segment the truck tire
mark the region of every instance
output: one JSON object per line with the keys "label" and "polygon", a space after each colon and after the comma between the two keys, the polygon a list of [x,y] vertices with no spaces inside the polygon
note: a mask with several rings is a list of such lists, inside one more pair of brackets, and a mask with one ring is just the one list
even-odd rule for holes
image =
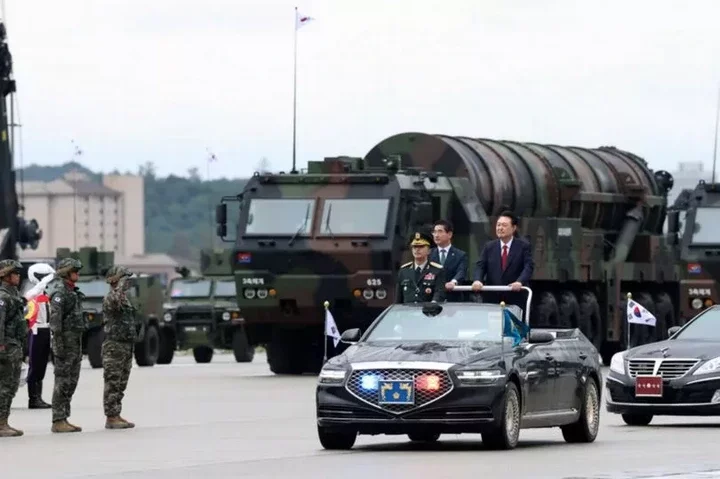
{"label": "truck tire", "polygon": [[142,367],[147,366],[154,366],[157,361],[159,354],[159,345],[160,341],[158,329],[155,325],[149,324],[146,329],[145,334],[141,341],[135,344],[134,352],[137,364]]}
{"label": "truck tire", "polygon": [[102,368],[102,346],[105,336],[103,329],[96,329],[88,332],[87,347],[87,353],[89,362],[92,368]]}
{"label": "truck tire", "polygon": [[241,363],[244,362],[252,362],[254,358],[255,348],[250,345],[246,332],[242,328],[238,327],[233,331],[232,347],[234,356],[237,362]]}
{"label": "truck tire", "polygon": [[175,349],[175,343],[174,338],[171,332],[164,328],[160,333],[160,339],[158,359],[157,360],[157,364],[170,364],[173,360]]}
{"label": "truck tire", "polygon": [[213,348],[206,346],[201,346],[193,348],[193,355],[197,363],[210,363],[212,359],[214,352]]}

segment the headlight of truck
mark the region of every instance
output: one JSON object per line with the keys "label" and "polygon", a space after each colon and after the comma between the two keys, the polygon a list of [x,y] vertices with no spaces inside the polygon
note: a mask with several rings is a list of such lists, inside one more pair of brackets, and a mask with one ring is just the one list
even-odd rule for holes
{"label": "headlight of truck", "polygon": [[716,373],[720,373],[720,357],[716,357],[706,362],[695,371],[692,375],[699,375]]}
{"label": "headlight of truck", "polygon": [[496,369],[468,369],[466,370],[462,370],[456,371],[455,375],[462,384],[485,384],[489,382],[494,382],[506,376],[501,371]]}
{"label": "headlight of truck", "polygon": [[346,370],[334,369],[322,369],[319,375],[319,383],[329,385],[335,384],[337,385],[342,384],[345,378],[346,374]]}
{"label": "headlight of truck", "polygon": [[230,314],[229,312],[225,312],[222,314],[222,318],[225,322],[226,321],[230,320]]}
{"label": "headlight of truck", "polygon": [[163,320],[166,322],[171,322],[173,317],[171,313],[167,312],[166,312],[163,317]]}
{"label": "headlight of truck", "polygon": [[624,359],[625,359],[626,352],[621,352],[613,355],[610,365],[610,370],[618,374],[625,375],[625,363]]}

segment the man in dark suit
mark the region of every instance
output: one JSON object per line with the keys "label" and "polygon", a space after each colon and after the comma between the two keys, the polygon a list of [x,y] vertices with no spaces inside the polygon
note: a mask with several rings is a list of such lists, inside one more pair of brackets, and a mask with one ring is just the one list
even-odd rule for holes
{"label": "man in dark suit", "polygon": [[[513,291],[520,291],[523,286],[527,286],[532,276],[534,269],[531,244],[521,238],[515,236],[517,229],[518,220],[511,212],[507,211],[501,214],[496,223],[496,234],[498,239],[486,243],[476,264],[473,276],[472,290],[477,292],[481,291],[483,286],[510,286]],[[503,293],[502,294],[484,295],[484,300],[488,301],[490,296],[499,301],[505,301],[510,304],[514,304],[526,310],[526,299],[524,295]]]}
{"label": "man in dark suit", "polygon": [[461,292],[452,292],[455,286],[463,283],[466,279],[468,267],[468,258],[466,253],[462,250],[457,248],[451,244],[453,233],[453,224],[445,220],[440,220],[434,223],[433,232],[433,239],[436,245],[431,251],[430,256],[431,261],[441,264],[444,270],[447,283],[444,286],[447,291],[447,301],[456,302],[463,302],[465,294]]}

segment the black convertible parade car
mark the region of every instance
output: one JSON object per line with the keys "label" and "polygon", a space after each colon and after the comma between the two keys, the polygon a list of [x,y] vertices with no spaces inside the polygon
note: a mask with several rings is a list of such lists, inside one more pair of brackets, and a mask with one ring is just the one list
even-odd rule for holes
{"label": "black convertible parade car", "polygon": [[608,412],[620,414],[627,425],[647,426],[655,415],[691,416],[709,416],[720,415],[720,321],[720,306],[714,306],[707,309],[682,326],[669,329],[669,340],[639,346],[616,354],[612,358],[606,384],[609,394],[606,407]]}
{"label": "black convertible parade car", "polygon": [[[364,333],[357,329],[344,330],[341,340],[352,345],[341,354],[330,359],[321,370],[316,391],[317,425],[320,442],[325,449],[352,449],[358,434],[407,434],[412,441],[433,442],[442,434],[481,433],[484,446],[494,449],[512,449],[518,444],[519,429],[560,427],[566,442],[593,442],[598,434],[601,390],[601,375],[598,351],[578,329],[552,330],[531,328],[521,320],[523,310],[514,306],[469,302],[456,303],[395,304],[384,310]],[[509,287],[486,287],[485,290],[509,291]],[[528,307],[532,292],[526,287]]]}

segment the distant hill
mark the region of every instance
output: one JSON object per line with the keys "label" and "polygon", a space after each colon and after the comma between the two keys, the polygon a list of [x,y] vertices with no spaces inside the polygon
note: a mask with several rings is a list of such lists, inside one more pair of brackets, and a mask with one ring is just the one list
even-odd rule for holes
{"label": "distant hill", "polygon": [[[156,176],[154,164],[148,162],[133,173],[125,172],[127,174],[139,174],[145,178],[145,234],[146,252],[151,253],[166,253],[182,258],[197,259],[199,249],[210,246],[212,240],[215,246],[229,246],[214,235],[214,208],[223,196],[234,196],[241,192],[248,179],[222,179],[207,181],[202,180],[196,168],[189,170],[187,178],[173,175],[163,178]],[[70,162],[60,166],[46,166],[30,165],[22,170],[23,181],[52,181],[61,177],[73,170],[83,172],[96,181],[102,182],[102,174],[94,172],[78,162]],[[230,232],[233,226],[231,222],[228,226]],[[121,174],[118,170],[111,174]],[[22,176],[18,170],[18,179]],[[231,205],[228,212],[233,211]]]}

